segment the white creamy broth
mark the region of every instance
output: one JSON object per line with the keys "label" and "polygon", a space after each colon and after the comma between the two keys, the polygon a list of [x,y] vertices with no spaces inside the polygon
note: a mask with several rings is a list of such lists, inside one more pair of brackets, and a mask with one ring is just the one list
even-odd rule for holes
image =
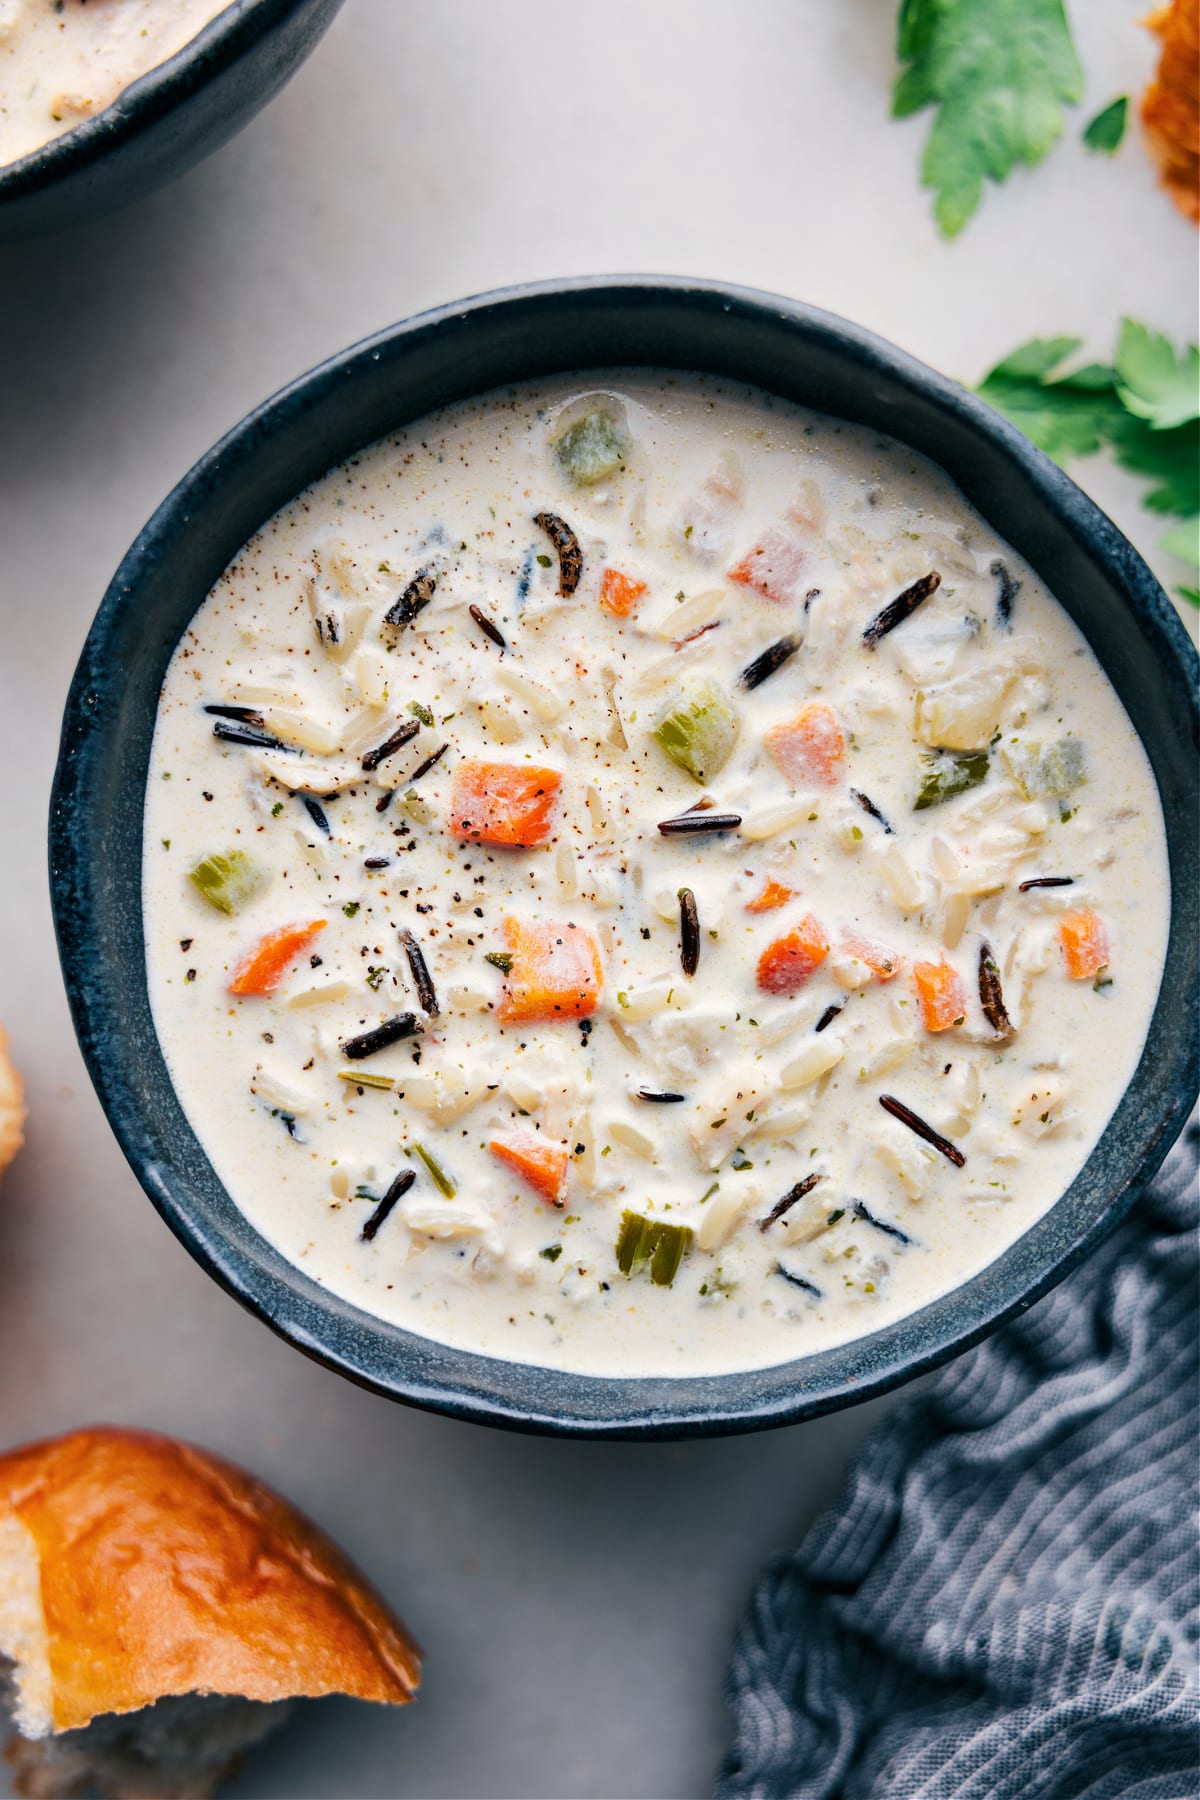
{"label": "white creamy broth", "polygon": [[228,6],[230,0],[0,0],[0,166],[20,159],[111,105],[133,81],[176,54]]}
{"label": "white creamy broth", "polygon": [[329,472],[257,533],[220,578],[173,655],[158,711],[145,813],[144,923],[153,1018],[178,1095],[221,1180],[255,1226],[313,1279],[371,1312],[447,1344],[583,1372],[692,1374],[768,1365],[870,1332],[953,1288],[997,1256],[1063,1193],[1104,1128],[1139,1058],[1163,968],[1168,888],[1161,812],[1145,754],[1098,663],[1060,606],[936,468],[897,443],[709,378],[609,372],[492,394],[421,421]]}

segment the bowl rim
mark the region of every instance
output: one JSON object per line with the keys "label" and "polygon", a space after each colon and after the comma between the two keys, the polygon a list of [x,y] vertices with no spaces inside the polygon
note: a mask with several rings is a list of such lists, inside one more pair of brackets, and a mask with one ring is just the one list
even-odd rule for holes
{"label": "bowl rim", "polygon": [[146,71],[119,92],[107,107],[11,162],[0,165],[0,203],[38,193],[135,138],[213,80],[305,0],[226,0],[225,7],[172,55]]}
{"label": "bowl rim", "polygon": [[[1195,740],[1200,663],[1175,609],[1145,563],[1108,517],[1025,436],[977,396],[861,326],[799,301],[734,284],[678,276],[614,275],[562,278],[504,287],[428,309],[346,347],[263,400],[203,455],[160,504],[121,562],[92,623],[68,696],[50,810],[50,884],[59,953],[72,1016],[91,1079],[126,1159],[158,1212],[191,1254],[224,1289],[294,1347],[372,1392],[460,1419],[557,1436],[678,1438],[730,1434],[798,1422],[890,1391],[956,1357],[1033,1303],[1065,1277],[1124,1216],[1166,1155],[1193,1105],[1200,1048],[1200,1017],[1179,1035],[1170,1069],[1171,1098],[1162,1115],[1142,1124],[1139,1153],[1103,1206],[1006,1299],[985,1298],[1027,1236],[1055,1214],[1083,1176],[1114,1123],[1110,1121],[1076,1180],[1024,1234],[968,1281],[874,1333],[760,1370],[704,1376],[594,1376],[460,1350],[389,1324],[320,1287],[258,1235],[253,1255],[195,1217],[156,1156],[145,1125],[101,1040],[120,1036],[120,981],[97,973],[97,946],[88,908],[97,888],[86,839],[76,828],[106,730],[92,693],[115,631],[135,608],[143,574],[219,493],[237,479],[239,463],[288,432],[295,417],[318,409],[354,375],[403,354],[430,333],[497,315],[535,317],[546,305],[655,299],[780,324],[852,354],[863,370],[883,372],[965,424],[1013,462],[1053,522],[1085,548],[1123,600],[1166,671],[1175,657]],[[718,1394],[738,1381],[831,1363],[850,1366],[814,1388],[798,1378],[787,1391],[753,1403],[722,1403]],[[629,1408],[602,1418],[569,1400],[572,1391],[603,1389],[629,1395]],[[407,1352],[411,1365],[382,1373],[364,1345],[382,1340]],[[386,433],[370,430],[338,453],[330,468]],[[1149,1055],[1149,1041],[1113,1117],[1122,1115]],[[636,366],[605,356],[580,370]],[[535,1389],[517,1402],[504,1393],[514,1383]],[[1195,922],[1184,947],[1196,962]],[[896,1346],[873,1361],[866,1351]],[[422,415],[398,416],[394,430]]]}

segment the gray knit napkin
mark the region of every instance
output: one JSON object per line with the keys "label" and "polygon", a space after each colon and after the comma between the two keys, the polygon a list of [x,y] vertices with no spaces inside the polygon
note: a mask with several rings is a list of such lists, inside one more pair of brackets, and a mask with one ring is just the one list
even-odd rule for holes
{"label": "gray knit napkin", "polygon": [[1197,1475],[1198,1445],[1197,1129],[1195,1119],[1130,1217],[1059,1289],[922,1387],[870,1439],[854,1464],[839,1504],[764,1575],[736,1639],[727,1686],[736,1735],[715,1791],[725,1800],[1194,1800],[1199,1793]]}

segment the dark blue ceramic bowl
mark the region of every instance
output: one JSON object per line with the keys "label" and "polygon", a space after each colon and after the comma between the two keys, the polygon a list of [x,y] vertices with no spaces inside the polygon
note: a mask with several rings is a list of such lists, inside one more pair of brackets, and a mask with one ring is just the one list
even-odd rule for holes
{"label": "dark blue ceramic bowl", "polygon": [[240,130],[287,81],[330,24],[343,0],[232,0],[225,10],[173,57],[131,84],[110,107],[17,162],[0,166],[0,240],[33,236],[87,221],[138,198],[178,176]]}
{"label": "dark blue ceramic bowl", "polygon": [[[1126,1211],[1180,1129],[1195,1089],[1197,928],[1196,657],[1168,600],[1130,544],[1059,469],[979,399],[858,328],[789,300],[681,279],[567,281],[483,297],[427,314],[337,356],[256,410],[198,464],[154,515],[119,569],[92,627],[70,692],[52,805],[50,851],[53,904],[67,989],[90,1074],[127,1158],[156,1207],[195,1257],[233,1295],[304,1352],[379,1393],[466,1418],[556,1433],[663,1437],[739,1431],[807,1418],[892,1388],[964,1349],[1058,1282]],[[607,365],[702,370],[761,385],[778,395],[890,433],[944,466],[990,523],[1033,565],[1085,631],[1143,739],[1155,772],[1171,842],[1172,919],[1167,969],[1145,1053],[1112,1122],[1071,1189],[1004,1256],[956,1291],[867,1338],[769,1369],[703,1378],[618,1380],[558,1373],[449,1349],[374,1319],[317,1286],[255,1233],[219,1183],[176,1098],[154,1033],[144,971],[140,883],[143,793],[160,682],[178,639],[215,579],[253,531],[308,483],[369,442],[430,410],[508,382]]]}

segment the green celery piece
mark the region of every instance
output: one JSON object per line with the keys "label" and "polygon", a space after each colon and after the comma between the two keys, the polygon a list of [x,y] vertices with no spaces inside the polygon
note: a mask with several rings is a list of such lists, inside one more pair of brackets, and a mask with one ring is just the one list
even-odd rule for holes
{"label": "green celery piece", "polygon": [[627,1276],[631,1274],[640,1254],[648,1222],[644,1217],[626,1209],[622,1214],[615,1252],[619,1270]]}
{"label": "green celery piece", "polygon": [[622,1215],[616,1248],[618,1268],[628,1277],[648,1263],[651,1282],[661,1286],[670,1286],[694,1238],[691,1228],[648,1218],[627,1209]]}
{"label": "green celery piece", "polygon": [[414,1142],[414,1148],[440,1192],[448,1199],[454,1198],[457,1191],[454,1183],[431,1153],[420,1142]]}
{"label": "green celery piece", "polygon": [[938,109],[922,158],[922,182],[935,191],[935,217],[944,236],[955,237],[978,207],[985,179],[1002,182],[1019,163],[1039,163],[1062,132],[1062,104],[1080,100],[1084,82],[1061,0],[902,0],[898,22],[898,60],[906,65],[893,88],[893,117],[906,117],[932,105]]}
{"label": "green celery piece", "polygon": [[608,409],[597,407],[573,421],[554,443],[556,458],[565,475],[577,486],[590,486],[622,469],[628,460],[632,445],[631,436],[623,421]]}
{"label": "green celery piece", "polygon": [[699,679],[683,685],[678,700],[668,703],[652,730],[653,737],[670,758],[702,784],[714,777],[726,763],[737,741],[740,725],[736,710],[714,682]]}
{"label": "green celery piece", "polygon": [[955,753],[936,753],[923,759],[927,765],[913,810],[920,811],[942,803],[979,785],[986,779],[990,765],[989,750]]}
{"label": "green celery piece", "polygon": [[1200,349],[1191,344],[1179,358],[1167,337],[1129,318],[1122,319],[1115,360],[1120,398],[1130,413],[1149,422],[1157,430],[1169,430],[1200,418]]}
{"label": "green celery piece", "polygon": [[1002,753],[1009,770],[1027,800],[1049,796],[1066,796],[1087,779],[1087,759],[1085,747],[1080,739],[1068,736],[1052,744],[1023,743],[1005,747]]}
{"label": "green celery piece", "polygon": [[189,878],[206,901],[216,909],[227,915],[232,915],[242,907],[261,886],[264,878],[262,872],[243,851],[235,849],[226,854],[215,852],[204,858],[189,873]]}
{"label": "green celery piece", "polygon": [[433,818],[433,809],[417,788],[406,789],[400,802],[399,809],[416,824],[427,824]]}
{"label": "green celery piece", "polygon": [[1128,96],[1121,95],[1095,115],[1086,126],[1082,135],[1082,140],[1086,148],[1095,153],[1114,155],[1122,143],[1126,129],[1128,110]]}
{"label": "green celery piece", "polygon": [[684,1255],[690,1246],[693,1234],[690,1228],[678,1225],[661,1224],[656,1229],[657,1234],[650,1264],[651,1282],[661,1286],[671,1286]]}

